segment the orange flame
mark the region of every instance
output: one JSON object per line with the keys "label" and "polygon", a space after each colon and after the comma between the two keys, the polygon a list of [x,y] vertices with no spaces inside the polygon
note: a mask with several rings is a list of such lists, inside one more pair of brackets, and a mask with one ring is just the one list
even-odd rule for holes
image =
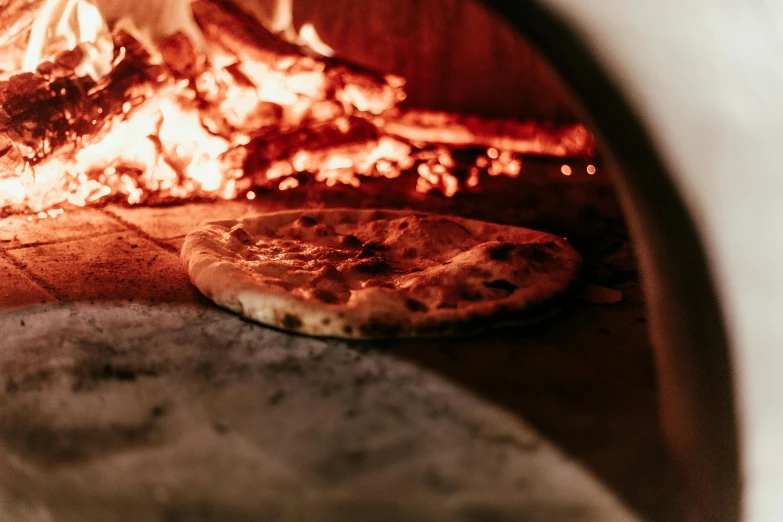
{"label": "orange flame", "polygon": [[313,25],[309,22],[302,25],[298,33],[295,31],[293,19],[293,0],[277,0],[275,3],[271,21],[267,24],[270,31],[280,36],[285,40],[289,42],[309,49],[322,56],[334,56],[334,50],[323,41]]}
{"label": "orange flame", "polygon": [[[564,156],[592,145],[588,134],[581,125],[557,136],[532,133],[530,127],[503,127],[510,135],[501,137],[440,113],[401,112],[395,108],[404,98],[404,79],[394,76],[377,77],[302,55],[272,56],[228,49],[212,44],[209,63],[191,78],[175,81],[173,73],[160,80],[141,103],[126,101],[122,113],[107,121],[89,141],[51,152],[42,159],[19,144],[23,167],[9,173],[0,164],[0,210],[25,209],[40,212],[66,203],[81,206],[112,196],[136,205],[155,198],[185,198],[205,195],[232,199],[258,183],[284,190],[296,188],[303,172],[324,183],[360,186],[361,176],[395,178],[408,171],[418,176],[415,190],[425,193],[435,189],[448,197],[478,185],[481,173],[516,177],[522,172],[521,154],[545,150]],[[48,0],[33,27],[24,67],[32,71],[59,52],[79,45],[83,57],[74,74],[99,78],[128,58],[123,47],[116,48],[102,14],[91,0]],[[350,133],[349,117],[360,118],[376,130],[374,135],[335,144],[303,141],[296,150],[271,159],[259,172],[244,172],[256,136],[303,130],[305,135],[317,125],[330,125],[338,137]],[[332,53],[311,25],[305,24],[297,35],[293,35],[291,1],[280,0],[273,28],[324,56]],[[458,165],[447,145],[459,147],[479,143],[487,148],[473,165]],[[193,38],[197,52],[202,47],[200,34]],[[133,34],[157,34],[144,29]],[[183,34],[193,32],[185,22]]]}
{"label": "orange flame", "polygon": [[27,71],[34,71],[42,61],[54,58],[60,51],[73,49],[80,46],[84,53],[84,58],[74,71],[80,76],[90,76],[96,81],[110,72],[114,48],[111,34],[96,5],[89,0],[47,0],[38,14],[32,27],[28,46],[25,54],[23,68]]}

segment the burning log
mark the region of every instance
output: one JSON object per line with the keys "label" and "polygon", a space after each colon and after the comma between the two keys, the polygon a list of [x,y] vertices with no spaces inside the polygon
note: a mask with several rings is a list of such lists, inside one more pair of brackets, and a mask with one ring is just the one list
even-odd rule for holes
{"label": "burning log", "polygon": [[284,59],[288,62],[302,58],[301,49],[279,38],[268,31],[249,14],[245,12],[237,5],[229,0],[195,0],[192,5],[193,12],[196,20],[202,30],[209,45],[213,46],[218,45],[241,60],[273,66]]}
{"label": "burning log", "polygon": [[[197,0],[193,4],[193,15],[203,31],[210,60],[183,34],[175,34],[158,41],[152,54],[129,34],[114,29],[115,54],[110,72],[97,82],[74,73],[90,52],[81,46],[39,66],[35,73],[19,73],[0,83],[0,211],[15,205],[38,211],[66,201],[79,205],[113,194],[133,204],[145,201],[200,196],[232,198],[255,186],[278,184],[278,188],[292,188],[305,173],[327,184],[342,183],[359,186],[359,176],[399,177],[403,171],[420,176],[416,191],[438,190],[448,196],[478,183],[479,170],[472,168],[456,176],[448,148],[493,147],[488,175],[519,175],[522,161],[515,154],[569,156],[587,153],[592,137],[581,125],[559,128],[467,118],[424,111],[402,111],[396,108],[404,96],[402,79],[369,71],[333,58],[317,57],[310,51],[280,39],[229,0]],[[26,19],[17,12],[2,23],[24,25]]]}
{"label": "burning log", "polygon": [[233,161],[242,160],[241,170],[244,174],[252,177],[254,186],[266,186],[281,179],[303,172],[315,174],[347,168],[350,172],[340,180],[349,184],[356,181],[356,162],[367,155],[378,143],[380,136],[379,129],[363,118],[353,117],[302,128],[286,133],[258,137],[240,149],[241,156],[235,156]]}
{"label": "burning log", "polygon": [[382,75],[358,66],[323,57],[316,59],[305,54],[306,50],[282,40],[268,31],[234,3],[228,0],[197,0],[192,6],[196,20],[203,30],[207,40],[219,54],[231,56],[237,60],[239,69],[257,85],[276,81],[275,75],[284,75],[283,81],[290,90],[314,99],[333,98],[351,107],[348,112],[355,110],[379,115],[404,100],[403,79],[392,75]]}
{"label": "burning log", "polygon": [[554,125],[543,125],[535,121],[519,122],[511,120],[496,120],[439,112],[410,110],[405,112],[387,115],[383,127],[386,132],[413,142],[436,143],[458,148],[479,146],[490,147],[519,154],[563,157],[584,156],[593,144],[593,135],[582,124]]}
{"label": "burning log", "polygon": [[136,42],[123,32],[116,35],[118,51],[112,72],[97,84],[89,78],[75,77],[72,65],[82,59],[78,49],[61,55],[55,63],[48,62],[41,65],[36,73],[20,73],[0,83],[0,136],[17,150],[28,164],[34,165],[66,148],[73,149],[84,145],[106,133],[114,119],[132,111],[168,83],[169,78],[162,66],[151,64],[150,55]]}
{"label": "burning log", "polygon": [[[43,62],[34,73],[19,73],[0,83],[0,208],[22,205],[39,210],[67,200],[78,205],[111,192],[104,182],[92,181],[85,173],[92,165],[68,172],[65,165],[79,162],[75,159],[89,146],[108,136],[116,125],[172,84],[165,67],[153,63],[152,57],[140,44],[124,32],[115,32],[116,49],[112,72],[97,83],[90,78],[78,77],[73,70],[83,57],[79,49],[62,53],[52,62]],[[73,180],[82,175],[78,182]]]}
{"label": "burning log", "polygon": [[328,123],[300,129],[287,133],[271,136],[262,136],[255,139],[246,146],[248,152],[248,159],[245,164],[245,172],[250,173],[261,171],[275,161],[291,158],[298,152],[309,150],[321,150],[378,139],[379,135],[378,129],[366,120],[354,117],[345,119],[339,124]]}

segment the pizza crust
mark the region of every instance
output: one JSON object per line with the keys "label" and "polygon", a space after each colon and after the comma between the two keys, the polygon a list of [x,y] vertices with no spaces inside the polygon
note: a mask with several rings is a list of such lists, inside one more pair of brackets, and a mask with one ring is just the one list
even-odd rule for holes
{"label": "pizza crust", "polygon": [[386,210],[327,209],[282,211],[248,218],[210,223],[188,234],[181,255],[194,285],[215,303],[263,324],[307,335],[363,339],[406,337],[437,337],[475,333],[502,325],[527,323],[552,313],[576,284],[582,261],[578,253],[562,238],[533,230],[433,214]]}

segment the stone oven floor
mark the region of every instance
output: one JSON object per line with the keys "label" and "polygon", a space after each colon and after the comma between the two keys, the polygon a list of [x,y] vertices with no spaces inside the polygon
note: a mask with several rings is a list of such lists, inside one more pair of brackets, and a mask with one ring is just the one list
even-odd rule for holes
{"label": "stone oven floor", "polygon": [[[0,220],[0,501],[1,520],[168,520],[559,520],[635,520],[632,510],[647,520],[677,520],[656,414],[655,382],[641,296],[635,274],[613,279],[624,300],[611,306],[580,301],[561,316],[535,326],[464,339],[354,343],[289,335],[245,321],[212,305],[192,287],[177,255],[185,234],[200,223],[285,206],[313,206],[313,188],[281,197],[274,194],[251,201],[201,202],[169,207],[71,209],[53,220],[13,216]],[[512,219],[524,212],[498,204],[491,219],[556,229],[562,224],[544,217]],[[478,213],[465,200],[426,202],[427,208],[470,215]],[[372,197],[356,202],[335,189],[316,198],[319,205],[370,205]],[[621,259],[628,242],[615,239],[613,248],[593,255],[594,259]],[[607,283],[606,266],[596,261],[592,279]],[[598,215],[579,215],[583,222],[600,223],[607,205],[600,204]]]}

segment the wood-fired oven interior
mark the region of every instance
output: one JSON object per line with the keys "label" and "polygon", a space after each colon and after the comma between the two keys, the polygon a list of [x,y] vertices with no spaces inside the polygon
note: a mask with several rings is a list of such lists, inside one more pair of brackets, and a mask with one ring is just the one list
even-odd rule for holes
{"label": "wood-fired oven interior", "polygon": [[[74,66],[84,55],[66,54],[23,74],[21,60],[39,2],[10,0],[2,4],[0,54],[0,334],[0,512],[2,520],[252,520],[542,520],[677,520],[679,496],[659,428],[655,375],[637,263],[609,170],[556,76],[517,33],[480,4],[469,0],[293,2],[293,32],[309,21],[336,54],[329,59],[276,38],[268,30],[275,8],[258,1],[198,0],[193,6],[215,65],[234,83],[205,87],[197,52],[180,36],[159,42],[163,62],[156,63],[130,34],[115,32],[114,71],[100,81],[75,77]],[[466,338],[353,342],[292,335],[251,323],[214,306],[193,287],[178,255],[186,234],[203,222],[284,209],[333,207],[417,209],[533,228],[566,237],[585,259],[584,292],[558,315],[540,323]],[[146,126],[125,133],[113,150],[79,155],[79,151],[105,142],[115,117],[137,114],[177,84],[197,94],[170,98],[200,116],[208,137],[234,140],[204,167],[232,169],[214,188],[189,167],[208,144],[197,141],[189,164],[166,148],[166,108],[156,107],[158,136],[148,138]],[[242,118],[208,94],[261,90],[254,76],[225,57],[263,60],[281,53],[306,72],[327,77],[324,98],[302,104],[309,87],[264,101]],[[386,137],[404,144],[412,160],[381,156],[358,176],[358,158],[377,152]],[[405,102],[397,98],[398,83],[377,71],[407,77]],[[368,91],[391,105],[377,110],[361,101]],[[324,162],[348,155],[352,166],[323,167]],[[185,121],[169,133],[179,140],[190,123]],[[112,164],[130,149],[144,152]]]}

